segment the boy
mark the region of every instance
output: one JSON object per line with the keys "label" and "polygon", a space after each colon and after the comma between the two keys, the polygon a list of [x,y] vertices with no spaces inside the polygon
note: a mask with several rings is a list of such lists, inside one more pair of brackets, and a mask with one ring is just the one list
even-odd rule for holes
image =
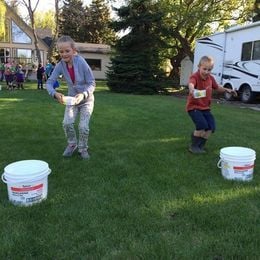
{"label": "boy", "polygon": [[204,147],[207,141],[210,136],[215,130],[215,120],[210,110],[213,89],[221,93],[227,92],[237,97],[237,92],[231,89],[225,88],[219,85],[211,74],[211,70],[213,69],[214,63],[212,58],[208,56],[203,56],[200,60],[198,67],[198,71],[190,76],[188,87],[189,87],[189,94],[187,99],[186,110],[191,118],[195,125],[195,129],[191,136],[191,144],[189,148],[189,152],[196,154],[205,153]]}

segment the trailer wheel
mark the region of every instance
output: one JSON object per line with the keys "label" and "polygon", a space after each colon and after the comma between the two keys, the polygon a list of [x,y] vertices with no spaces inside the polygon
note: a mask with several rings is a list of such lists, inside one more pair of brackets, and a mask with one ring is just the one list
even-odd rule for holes
{"label": "trailer wheel", "polygon": [[253,92],[252,91],[250,87],[250,86],[247,85],[245,86],[241,89],[240,96],[242,102],[244,103],[248,103],[252,102],[255,98],[255,93]]}
{"label": "trailer wheel", "polygon": [[[233,101],[234,100],[234,96],[233,95],[226,92],[224,94],[224,98],[228,101]],[[232,89],[231,85],[228,84],[224,86],[225,88]]]}

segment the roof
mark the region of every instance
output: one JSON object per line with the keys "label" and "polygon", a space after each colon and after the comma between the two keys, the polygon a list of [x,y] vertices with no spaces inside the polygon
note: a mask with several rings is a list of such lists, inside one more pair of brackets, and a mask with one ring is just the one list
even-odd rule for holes
{"label": "roof", "polygon": [[50,47],[52,43],[53,39],[52,38],[52,30],[48,28],[43,29],[41,28],[36,28],[36,32],[39,38],[40,38]]}
{"label": "roof", "polygon": [[227,32],[231,32],[241,30],[248,29],[248,28],[260,26],[260,21],[256,22],[255,22],[243,25],[239,25],[231,27],[224,31]]}
{"label": "roof", "polygon": [[111,51],[111,47],[108,45],[102,44],[86,43],[82,43],[76,42],[76,46],[78,51],[81,53],[104,53],[102,54],[110,53]]}

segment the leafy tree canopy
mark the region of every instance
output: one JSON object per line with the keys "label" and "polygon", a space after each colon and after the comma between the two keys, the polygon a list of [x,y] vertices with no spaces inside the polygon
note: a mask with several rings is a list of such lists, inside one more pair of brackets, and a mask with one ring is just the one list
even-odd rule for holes
{"label": "leafy tree canopy", "polygon": [[36,28],[47,29],[51,29],[52,31],[53,32],[55,28],[55,12],[51,10],[44,12],[38,12],[38,10],[35,14],[35,26]]}
{"label": "leafy tree canopy", "polygon": [[[201,0],[161,0],[159,3],[164,13],[164,17],[163,24],[164,28],[163,33],[163,38],[169,47],[166,54],[171,61],[173,68],[177,68],[180,67],[180,62],[185,56],[189,56],[193,61],[193,52],[195,39],[212,33],[217,30],[219,31],[229,27],[234,23],[239,24],[243,23],[251,18],[252,12],[253,0],[209,0],[205,1]],[[172,71],[177,73],[171,77],[177,76],[178,69]]]}
{"label": "leafy tree canopy", "polygon": [[6,8],[5,4],[3,0],[0,0],[0,38],[4,37],[5,33],[6,33],[5,30],[5,18]]}

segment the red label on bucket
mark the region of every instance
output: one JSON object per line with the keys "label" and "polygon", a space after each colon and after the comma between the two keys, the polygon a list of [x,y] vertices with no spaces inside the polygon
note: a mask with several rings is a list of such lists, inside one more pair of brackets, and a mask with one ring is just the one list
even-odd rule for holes
{"label": "red label on bucket", "polygon": [[246,166],[234,166],[233,169],[238,171],[242,171],[247,170],[254,168],[254,165],[250,165]]}
{"label": "red label on bucket", "polygon": [[43,187],[43,184],[38,184],[40,185],[29,187],[25,187],[19,188],[15,187],[11,187],[11,190],[17,192],[22,192],[31,191],[39,189]]}

